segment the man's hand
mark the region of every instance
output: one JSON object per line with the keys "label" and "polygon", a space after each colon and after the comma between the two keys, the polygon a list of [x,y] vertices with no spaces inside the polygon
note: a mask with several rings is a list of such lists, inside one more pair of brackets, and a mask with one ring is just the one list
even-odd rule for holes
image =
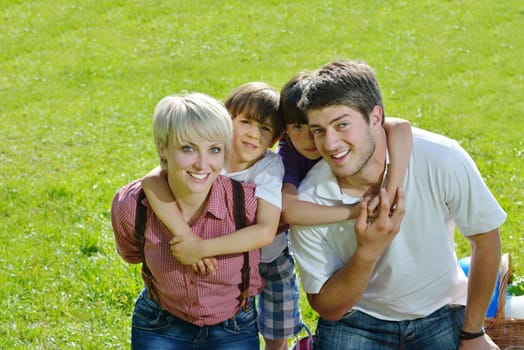
{"label": "man's hand", "polygon": [[361,252],[371,259],[377,259],[385,251],[400,229],[400,224],[405,213],[404,204],[404,194],[400,188],[397,192],[396,202],[391,206],[385,189],[381,189],[380,194],[380,206],[378,210],[378,214],[374,217],[369,216],[368,205],[367,201],[360,202],[360,212],[355,224],[355,232],[359,248]]}
{"label": "man's hand", "polygon": [[480,337],[468,340],[462,340],[459,346],[458,350],[501,350],[491,339],[486,333],[485,335]]}

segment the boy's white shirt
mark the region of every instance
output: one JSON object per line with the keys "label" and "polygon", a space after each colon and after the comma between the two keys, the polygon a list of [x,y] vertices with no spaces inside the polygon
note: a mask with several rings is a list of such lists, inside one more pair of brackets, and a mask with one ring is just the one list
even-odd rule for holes
{"label": "boy's white shirt", "polygon": [[[284,173],[284,166],[281,157],[270,150],[266,150],[262,158],[250,167],[242,171],[229,173],[223,169],[223,174],[235,180],[248,183],[252,183],[256,185],[255,193],[255,197],[270,203],[282,210],[282,184]],[[267,262],[273,261],[288,245],[287,234],[280,234],[275,236],[274,241],[268,246],[262,248],[262,253],[261,262]]]}

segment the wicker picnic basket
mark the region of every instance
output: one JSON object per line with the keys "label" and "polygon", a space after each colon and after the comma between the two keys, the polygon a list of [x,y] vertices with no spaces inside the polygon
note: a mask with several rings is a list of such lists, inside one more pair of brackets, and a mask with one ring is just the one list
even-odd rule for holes
{"label": "wicker picnic basket", "polygon": [[487,318],[485,320],[485,327],[487,333],[495,343],[499,346],[501,350],[520,349],[524,349],[524,319],[505,318],[505,310],[507,286],[509,284],[512,273],[512,268],[510,256],[507,253],[502,256],[501,263],[499,290],[499,297],[497,309],[495,317]]}

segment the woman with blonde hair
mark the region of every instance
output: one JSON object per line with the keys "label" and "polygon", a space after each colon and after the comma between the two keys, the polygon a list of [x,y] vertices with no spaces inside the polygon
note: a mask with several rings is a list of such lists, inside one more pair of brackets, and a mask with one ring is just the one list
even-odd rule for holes
{"label": "woman with blonde hair", "polygon": [[[144,263],[142,274],[146,286],[138,297],[133,314],[131,348],[139,349],[259,349],[259,343],[256,310],[253,297],[261,291],[262,281],[258,271],[260,251],[219,256],[213,259],[214,273],[201,274],[190,265],[183,265],[174,258],[170,250],[171,233],[160,221],[149,206],[147,199],[139,197],[142,192],[140,178],[120,189],[112,202],[112,221],[118,253],[129,263]],[[254,195],[254,185],[240,183],[240,190],[234,191],[235,182],[227,177],[220,175],[232,141],[232,124],[230,116],[221,102],[204,94],[194,93],[165,97],[158,104],[154,113],[154,138],[162,166],[166,169],[169,187],[184,218],[196,235],[203,239],[222,237],[237,230],[239,224],[238,217],[243,217],[247,226],[256,222],[257,200]],[[137,207],[146,206],[143,247],[135,235]],[[242,274],[240,269],[250,267],[247,273]],[[244,195],[235,199],[233,193],[240,193]],[[242,208],[241,212],[235,216],[235,209]]]}

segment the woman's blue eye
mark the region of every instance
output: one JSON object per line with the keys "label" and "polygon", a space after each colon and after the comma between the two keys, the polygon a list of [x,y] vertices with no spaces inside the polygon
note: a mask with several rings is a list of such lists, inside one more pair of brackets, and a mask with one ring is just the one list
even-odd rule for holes
{"label": "woman's blue eye", "polygon": [[223,150],[219,147],[213,147],[209,150],[213,153],[219,153]]}

